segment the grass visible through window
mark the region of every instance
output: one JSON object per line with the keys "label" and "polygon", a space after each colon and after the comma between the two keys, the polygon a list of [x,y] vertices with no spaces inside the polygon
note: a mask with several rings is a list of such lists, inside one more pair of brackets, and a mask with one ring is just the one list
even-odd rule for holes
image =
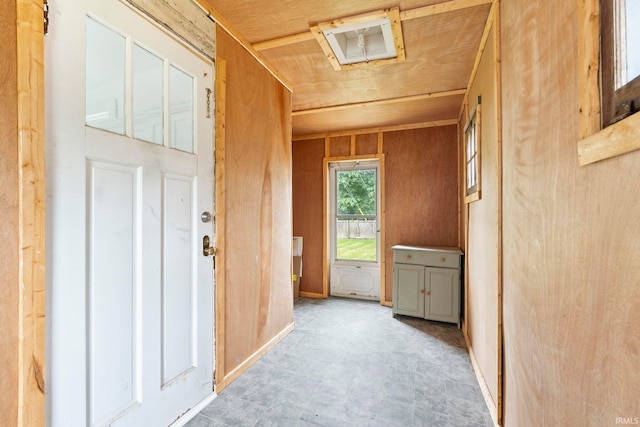
{"label": "grass visible through window", "polygon": [[376,261],[376,239],[357,239],[337,238],[337,259],[361,260]]}

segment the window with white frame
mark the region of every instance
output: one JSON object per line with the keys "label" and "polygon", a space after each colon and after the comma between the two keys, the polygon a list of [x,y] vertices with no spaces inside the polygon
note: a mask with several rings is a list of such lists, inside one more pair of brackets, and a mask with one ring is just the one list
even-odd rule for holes
{"label": "window with white frame", "polygon": [[464,129],[465,141],[465,202],[471,202],[480,199],[480,134],[481,136],[480,128],[481,106],[480,97],[478,97],[476,105],[472,109]]}

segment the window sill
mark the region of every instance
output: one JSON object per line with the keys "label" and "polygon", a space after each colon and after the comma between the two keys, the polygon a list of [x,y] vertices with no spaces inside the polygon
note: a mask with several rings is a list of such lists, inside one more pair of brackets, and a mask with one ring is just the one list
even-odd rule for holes
{"label": "window sill", "polygon": [[577,145],[579,166],[583,166],[606,159],[625,154],[636,150],[640,150],[640,113],[637,113],[599,131],[594,134],[579,141]]}
{"label": "window sill", "polygon": [[479,190],[467,196],[465,196],[464,201],[465,204],[468,204],[477,201],[481,199],[481,193]]}

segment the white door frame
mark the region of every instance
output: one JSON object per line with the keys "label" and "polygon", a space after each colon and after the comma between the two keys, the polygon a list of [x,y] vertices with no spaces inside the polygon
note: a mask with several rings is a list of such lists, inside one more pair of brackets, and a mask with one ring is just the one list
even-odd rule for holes
{"label": "white door frame", "polygon": [[[329,217],[327,221],[327,243],[329,247],[329,269],[330,295],[349,296],[353,298],[376,300],[380,300],[382,295],[380,291],[380,281],[382,266],[383,248],[381,248],[381,216],[382,208],[381,187],[382,183],[381,178],[382,163],[378,157],[369,159],[352,159],[328,162],[329,174],[329,185],[327,195],[329,202]],[[372,170],[376,170],[376,222],[375,226],[376,252],[376,261],[352,260],[342,260],[337,258],[337,172],[343,170]],[[359,295],[355,293],[334,292],[338,280],[346,274],[354,281],[371,280],[375,290],[369,295]]]}

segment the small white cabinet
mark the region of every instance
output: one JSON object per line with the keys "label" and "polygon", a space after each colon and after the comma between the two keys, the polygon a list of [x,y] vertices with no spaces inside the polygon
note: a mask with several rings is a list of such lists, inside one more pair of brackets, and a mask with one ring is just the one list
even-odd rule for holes
{"label": "small white cabinet", "polygon": [[462,251],[458,248],[444,247],[404,246],[398,245],[392,247],[394,253],[393,276],[393,304],[392,311],[393,315],[399,314],[446,322],[456,323],[460,328],[460,310]]}

